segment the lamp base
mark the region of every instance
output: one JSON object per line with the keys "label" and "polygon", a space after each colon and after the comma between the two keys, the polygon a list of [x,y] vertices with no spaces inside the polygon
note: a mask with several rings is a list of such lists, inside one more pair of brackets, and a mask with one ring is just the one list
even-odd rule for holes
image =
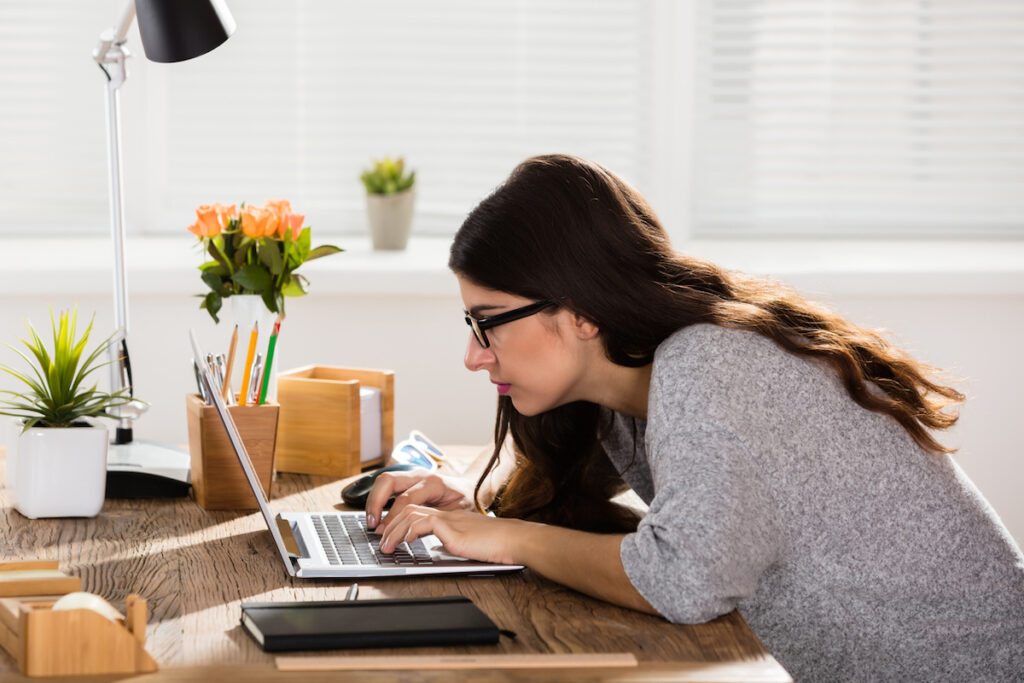
{"label": "lamp base", "polygon": [[106,498],[162,498],[187,496],[190,488],[190,457],[188,451],[153,442],[137,440],[127,444],[111,444],[108,448]]}

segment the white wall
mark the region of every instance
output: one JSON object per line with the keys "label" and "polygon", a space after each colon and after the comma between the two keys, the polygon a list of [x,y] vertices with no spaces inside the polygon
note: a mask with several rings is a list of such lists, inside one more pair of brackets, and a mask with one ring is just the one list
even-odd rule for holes
{"label": "white wall", "polygon": [[[354,252],[337,258],[331,269],[311,270],[312,295],[290,301],[279,344],[281,369],[310,363],[389,368],[396,371],[396,436],[418,427],[441,443],[486,443],[492,431],[495,394],[486,377],[468,372],[461,363],[468,337],[454,280],[443,272],[443,249],[436,251],[428,274],[381,275],[364,289],[352,284],[363,258]],[[851,287],[848,279],[795,274],[788,280],[812,298],[824,301],[863,326],[885,327],[915,356],[965,379],[958,385],[970,396],[959,425],[942,440],[960,446],[959,463],[986,496],[1020,544],[1024,541],[1024,438],[1020,424],[1020,387],[1024,385],[1024,358],[1020,352],[1024,325],[1024,294],[1017,288],[1006,293],[949,294],[949,290],[973,289],[938,285],[932,295],[911,276],[906,294],[893,293],[892,286]],[[138,395],[153,406],[136,427],[138,437],[182,444],[186,441],[184,396],[195,389],[186,330],[195,327],[208,351],[227,345],[228,325],[215,326],[198,306],[199,281],[193,266],[171,265],[166,273],[144,263],[129,271],[131,346]],[[83,271],[35,272],[2,244],[0,258],[6,266],[0,276],[0,341],[11,341],[22,334],[21,317],[31,318],[37,327],[47,325],[47,304],[59,308],[77,303],[83,316],[96,312],[97,329],[105,333],[113,327],[107,273],[102,266],[86,267]],[[14,353],[0,347],[0,361],[14,364]],[[366,256],[376,267],[392,258]],[[0,388],[12,387],[10,380],[0,377]],[[417,288],[417,277],[427,283]]]}

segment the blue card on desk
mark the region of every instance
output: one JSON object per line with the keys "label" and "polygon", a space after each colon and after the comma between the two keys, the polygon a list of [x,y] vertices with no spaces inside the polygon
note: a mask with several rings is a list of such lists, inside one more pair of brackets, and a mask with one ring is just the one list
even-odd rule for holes
{"label": "blue card on desk", "polygon": [[264,651],[277,651],[472,644],[493,644],[499,640],[499,630],[492,620],[467,598],[460,596],[449,597],[308,602],[242,603],[241,625]]}

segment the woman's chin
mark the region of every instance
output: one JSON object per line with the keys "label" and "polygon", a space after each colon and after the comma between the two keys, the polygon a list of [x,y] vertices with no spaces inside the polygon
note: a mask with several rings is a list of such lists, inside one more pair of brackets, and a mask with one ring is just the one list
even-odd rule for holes
{"label": "woman's chin", "polygon": [[518,399],[508,394],[506,394],[511,401],[517,413],[527,417],[531,417],[538,414],[534,406],[530,405],[528,401],[525,401],[520,398]]}
{"label": "woman's chin", "polygon": [[519,414],[526,417],[532,417],[548,411],[556,407],[556,405],[541,405],[536,402],[532,402],[521,397],[517,397],[509,395],[514,407]]}

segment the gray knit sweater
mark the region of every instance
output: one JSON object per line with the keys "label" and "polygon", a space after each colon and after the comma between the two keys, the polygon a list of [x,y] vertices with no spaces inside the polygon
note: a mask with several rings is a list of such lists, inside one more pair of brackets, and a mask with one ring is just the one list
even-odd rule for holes
{"label": "gray knit sweater", "polygon": [[636,532],[624,538],[620,554],[629,579],[654,608],[673,622],[694,624],[737,608],[771,652],[797,681],[984,681],[1024,680],[1024,557],[990,507],[951,458],[924,453],[893,418],[865,410],[852,401],[832,370],[816,361],[794,356],[758,334],[706,324],[680,330],[660,345],[655,356],[646,423],[614,412],[604,447],[626,481],[651,507]]}

